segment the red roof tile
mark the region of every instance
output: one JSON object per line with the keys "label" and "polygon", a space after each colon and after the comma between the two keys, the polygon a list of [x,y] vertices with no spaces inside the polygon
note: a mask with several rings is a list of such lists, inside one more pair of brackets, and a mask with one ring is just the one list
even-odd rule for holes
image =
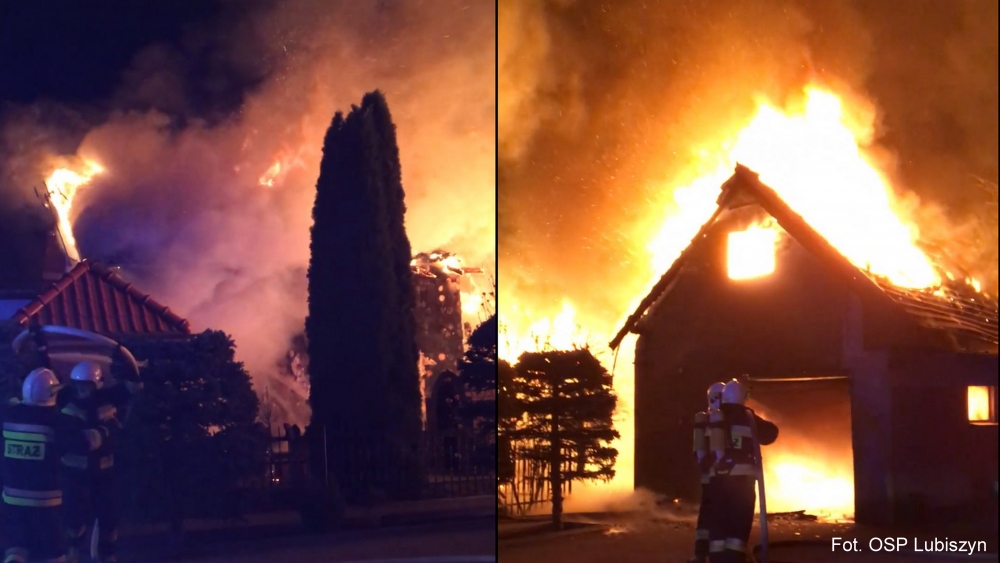
{"label": "red roof tile", "polygon": [[190,334],[190,327],[188,322],[134,287],[112,271],[92,262],[84,260],[71,269],[63,278],[54,283],[34,300],[19,310],[12,318],[25,326],[34,318],[44,325],[59,325],[86,330],[105,335],[143,334],[174,335]]}

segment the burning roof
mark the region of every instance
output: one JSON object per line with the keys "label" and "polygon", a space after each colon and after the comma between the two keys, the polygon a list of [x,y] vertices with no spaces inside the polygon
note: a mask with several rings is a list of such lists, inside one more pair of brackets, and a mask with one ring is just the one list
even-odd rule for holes
{"label": "burning roof", "polygon": [[434,278],[438,272],[450,276],[462,276],[468,274],[476,274],[483,273],[482,268],[474,267],[464,267],[459,256],[440,250],[436,250],[430,253],[422,253],[415,256],[410,263],[414,274]]}
{"label": "burning roof", "polygon": [[725,211],[750,204],[756,204],[769,214],[786,232],[842,280],[860,297],[867,302],[887,306],[901,313],[919,327],[946,333],[954,347],[967,350],[969,341],[984,343],[995,353],[998,342],[998,309],[996,301],[979,294],[974,287],[962,282],[952,282],[946,272],[940,272],[943,284],[930,288],[908,288],[895,284],[887,278],[855,266],[796,212],[770,187],[760,181],[758,175],[745,166],[737,165],[735,173],[723,186],[716,211],[630,316],[610,344],[611,348],[617,348],[627,333],[635,330],[639,322],[653,304],[667,295],[682,271],[687,256]]}

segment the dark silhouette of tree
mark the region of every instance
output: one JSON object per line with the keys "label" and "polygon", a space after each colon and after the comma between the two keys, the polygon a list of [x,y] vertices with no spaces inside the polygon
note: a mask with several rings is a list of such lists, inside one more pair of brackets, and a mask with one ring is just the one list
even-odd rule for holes
{"label": "dark silhouette of tree", "polygon": [[519,408],[523,405],[515,399],[514,393],[516,374],[515,370],[507,361],[499,360],[496,372],[497,384],[497,451],[498,461],[497,465],[498,479],[498,484],[510,483],[515,477],[515,470],[511,434],[516,429],[518,421],[523,413]]}
{"label": "dark silhouette of tree", "polygon": [[249,481],[263,478],[269,441],[266,429],[258,420],[259,400],[251,385],[250,377],[240,362],[235,361],[235,343],[221,331],[207,331],[185,339],[129,338],[121,341],[141,361],[148,362],[141,372],[144,388],[133,400],[124,421],[124,430],[116,456],[120,461],[127,504],[133,517],[158,521],[170,521],[177,527],[183,517],[234,517],[248,506],[239,501],[241,487]]}
{"label": "dark silhouette of tree", "polygon": [[414,314],[415,298],[410,267],[411,248],[404,229],[405,206],[394,126],[384,97],[378,91],[364,95],[361,107],[353,107],[349,115],[336,114],[326,134],[314,208],[309,272],[309,309],[306,327],[308,346],[312,419],[308,433],[314,446],[312,459],[321,462],[328,451],[328,464],[346,497],[355,498],[380,491],[397,499],[418,494],[422,477],[416,448],[421,430],[421,402]]}
{"label": "dark silhouette of tree", "polygon": [[476,328],[467,340],[467,349],[463,358],[459,363],[461,378],[466,387],[475,395],[475,400],[467,402],[463,410],[463,418],[479,433],[495,435],[497,427],[497,413],[496,409],[498,325],[495,313]]}
{"label": "dark silhouette of tree", "polygon": [[509,389],[514,412],[523,412],[527,417],[510,432],[511,439],[518,443],[527,444],[520,453],[526,458],[538,461],[547,465],[553,497],[553,525],[558,529],[562,527],[562,489],[564,484],[576,480],[610,480],[613,476],[617,450],[608,446],[610,441],[619,437],[612,420],[617,400],[612,390],[612,377],[588,349],[524,353],[520,357]]}

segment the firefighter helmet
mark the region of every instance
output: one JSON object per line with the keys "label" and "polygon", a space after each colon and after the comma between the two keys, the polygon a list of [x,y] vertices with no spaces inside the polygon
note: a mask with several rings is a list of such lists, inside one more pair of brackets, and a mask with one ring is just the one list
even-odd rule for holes
{"label": "firefighter helmet", "polygon": [[77,364],[72,370],[70,375],[70,379],[75,382],[82,383],[93,383],[98,390],[103,386],[103,370],[99,364],[89,361],[84,361]]}
{"label": "firefighter helmet", "polygon": [[718,409],[722,402],[722,397],[725,386],[725,383],[721,382],[717,382],[710,385],[707,392],[707,397],[709,409]]}
{"label": "firefighter helmet", "polygon": [[24,382],[22,388],[23,403],[28,405],[37,406],[54,406],[56,403],[56,397],[59,390],[62,386],[57,377],[50,369],[40,368],[29,373]]}
{"label": "firefighter helmet", "polygon": [[744,405],[749,395],[749,390],[746,384],[736,379],[734,379],[726,383],[722,395],[722,403],[727,404],[735,404]]}

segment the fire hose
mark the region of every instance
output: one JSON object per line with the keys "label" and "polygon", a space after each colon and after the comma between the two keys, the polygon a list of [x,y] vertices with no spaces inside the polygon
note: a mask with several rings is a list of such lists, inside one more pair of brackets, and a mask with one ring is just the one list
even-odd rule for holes
{"label": "fire hose", "polygon": [[[756,421],[756,416],[753,410],[747,407],[749,415],[751,432],[754,445],[754,453],[756,469],[756,479],[759,501],[759,513],[758,517],[761,537],[761,543],[754,548],[754,558],[761,563],[768,563],[767,551],[768,545],[768,532],[765,487],[760,441],[758,435]],[[757,557],[757,548],[760,548],[760,558]]]}
{"label": "fire hose", "polygon": [[768,550],[769,546],[783,547],[802,546],[816,546],[820,545],[827,546],[827,542],[819,540],[795,540],[770,543],[769,541],[765,486],[760,442],[758,436],[756,421],[756,416],[753,410],[747,407],[750,417],[750,426],[754,444],[754,452],[756,471],[756,479],[759,501],[759,511],[758,520],[760,531],[760,542],[751,550],[750,559],[755,563],[797,563],[799,562],[772,560],[769,559]]}

